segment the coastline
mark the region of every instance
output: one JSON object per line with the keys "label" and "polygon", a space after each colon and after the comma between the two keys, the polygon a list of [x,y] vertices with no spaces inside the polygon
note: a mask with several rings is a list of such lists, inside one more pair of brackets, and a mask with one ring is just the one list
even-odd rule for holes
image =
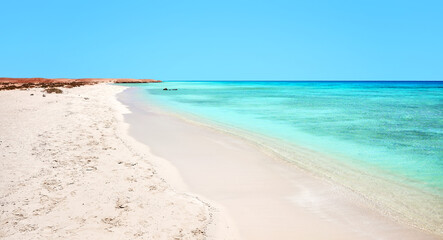
{"label": "coastline", "polygon": [[[342,224],[341,228],[343,231],[337,239],[343,239],[345,235],[350,239],[371,239],[378,237],[388,237],[388,239],[402,238],[403,239],[411,239],[422,238],[437,239],[438,237],[426,233],[421,230],[408,226],[403,223],[399,223],[376,212],[372,209],[357,200],[361,197],[345,189],[341,188],[335,184],[327,183],[320,181],[313,176],[305,173],[299,169],[295,168],[289,164],[283,165],[279,161],[280,167],[291,169],[291,172],[284,173],[285,177],[293,180],[299,179],[301,174],[302,178],[306,185],[314,184],[308,192],[315,198],[308,199],[304,199],[306,205],[300,204],[300,202],[295,204],[300,209],[309,211],[304,216],[308,218],[320,214],[327,214],[320,218],[327,218],[326,222],[330,221],[338,223],[338,225]],[[132,135],[142,142],[151,146],[154,154],[161,156],[169,160],[173,159],[178,157],[170,155],[158,146],[153,146],[153,143],[143,138],[143,131],[136,119],[148,114],[151,120],[145,117],[143,121],[149,125],[153,125],[157,124],[157,129],[150,128],[150,133],[157,131],[163,132],[166,135],[170,134],[168,129],[152,120],[152,118],[161,118],[163,122],[169,122],[169,128],[173,129],[177,132],[183,133],[188,128],[196,127],[195,124],[191,124],[192,120],[180,119],[167,113],[160,111],[151,105],[145,107],[130,101],[126,101],[125,104],[128,105],[132,112],[132,121],[130,115],[127,119],[133,128]],[[220,140],[221,136],[227,133],[222,133],[209,129],[205,129],[206,133],[212,131],[212,133],[209,133],[212,139],[217,139],[225,145],[229,145],[229,141],[238,141],[235,143],[243,146],[252,145],[239,140],[238,136],[223,136],[230,139]],[[244,239],[266,239],[266,234],[262,231],[257,231],[262,233],[252,237],[247,237]],[[180,166],[181,163],[176,160],[172,160],[172,162],[182,173],[187,171],[184,166]],[[195,186],[195,184],[188,184],[192,186],[190,190],[199,194],[207,190],[197,189],[202,186]],[[305,236],[309,236],[310,239],[321,239],[318,234],[313,233],[309,235],[308,231],[304,231]],[[293,196],[284,196],[291,198],[296,201],[300,201],[300,193],[293,192]],[[273,168],[278,167],[274,158],[273,162],[268,159],[266,164],[271,164]],[[185,182],[198,182],[197,180],[189,179],[194,177],[188,177],[184,176]],[[188,159],[191,165],[196,165],[204,163],[198,162]],[[296,188],[302,188],[307,186],[299,185],[289,190],[293,191]],[[318,204],[313,211],[317,213],[310,212],[313,208],[312,204]],[[168,147],[174,149],[179,146],[173,144]],[[354,228],[354,232],[350,233],[346,228]],[[203,133],[194,131],[194,135],[203,135]],[[261,151],[264,149],[257,149],[256,145],[252,151]],[[338,230],[333,235],[329,234],[328,239],[332,236],[337,236]],[[304,235],[302,231],[293,236]],[[188,141],[195,141],[195,138],[188,138]],[[313,221],[312,223],[318,223],[323,224],[322,220],[318,222]],[[197,126],[202,132],[203,126]],[[253,164],[265,164],[259,161]],[[293,175],[292,171],[296,172],[297,177]],[[200,170],[203,171],[208,170],[206,167]],[[365,225],[360,222],[372,223]],[[120,95],[120,101],[122,101],[122,96],[124,93]],[[175,140],[169,139],[169,144]],[[247,167],[254,167],[250,163]],[[219,198],[214,201],[220,203]],[[342,222],[345,217],[347,223]],[[240,225],[240,230],[245,227]],[[327,224],[322,227],[327,229]],[[335,226],[335,229],[340,229],[340,227]],[[349,224],[349,222],[355,222],[355,224]],[[324,207],[334,209],[323,209]],[[284,239],[286,236],[279,236]],[[207,191],[206,195],[211,195]],[[185,154],[181,153],[182,158]],[[321,199],[322,203],[317,202]],[[190,145],[186,148],[192,148]],[[280,172],[286,170],[280,169]],[[213,200],[215,198],[207,197]],[[231,207],[231,216],[233,211]],[[292,221],[295,219],[286,219]],[[324,192],[330,193],[325,195]],[[133,114],[138,111],[140,113]],[[289,180],[288,184],[292,184]],[[294,201],[290,204],[294,205]],[[221,169],[223,167],[217,166]],[[278,187],[276,184],[274,187]],[[243,232],[243,236],[246,234]],[[338,193],[339,197],[336,196]]]}
{"label": "coastline", "polygon": [[[3,107],[0,111],[2,122],[0,127],[1,170],[0,200],[2,212],[0,216],[0,237],[6,239],[86,239],[93,238],[120,239],[124,238],[137,239],[153,238],[158,239],[205,239],[212,234],[213,226],[217,226],[219,231],[224,231],[221,224],[214,225],[215,208],[197,196],[188,193],[176,169],[166,161],[151,154],[148,147],[138,142],[127,134],[128,126],[123,120],[123,115],[129,111],[116,98],[116,94],[124,90],[124,87],[106,84],[98,84],[72,88],[63,88],[63,94],[46,94],[39,88],[24,90],[12,90],[0,92],[0,98]],[[217,223],[224,222],[219,219]]]}
{"label": "coastline", "polygon": [[380,214],[399,222],[443,237],[443,229],[441,223],[443,219],[443,209],[435,206],[441,206],[441,195],[437,192],[431,192],[409,185],[411,178],[406,184],[380,169],[365,165],[363,168],[357,164],[358,160],[341,155],[335,155],[316,150],[301,144],[289,142],[243,129],[194,114],[163,103],[159,99],[151,98],[149,94],[143,94],[139,91],[134,90],[134,96],[138,96],[139,100],[149,104],[149,107],[155,111],[172,116],[188,123],[206,128],[241,139],[255,146],[257,150],[265,153],[282,164],[295,165],[296,168],[330,183],[344,188],[343,192],[361,204],[369,207]]}
{"label": "coastline", "polygon": [[295,167],[275,160],[256,146],[236,136],[200,126],[131,100],[129,88],[110,84],[98,84],[72,88],[62,88],[64,94],[46,94],[42,88],[0,91],[0,100],[4,106],[0,111],[2,122],[0,126],[0,162],[2,166],[0,177],[0,201],[2,212],[0,216],[0,238],[11,239],[101,239],[269,239],[273,238],[286,239],[441,239],[439,237],[391,220],[356,201],[352,194],[343,194],[346,189],[322,180]]}

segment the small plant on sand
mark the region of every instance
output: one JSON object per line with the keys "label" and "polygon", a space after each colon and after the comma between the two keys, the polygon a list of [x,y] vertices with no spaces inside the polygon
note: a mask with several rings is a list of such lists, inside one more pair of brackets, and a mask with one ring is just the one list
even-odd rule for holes
{"label": "small plant on sand", "polygon": [[56,88],[51,87],[53,88],[48,88],[44,90],[48,93],[53,93],[60,94],[64,92],[60,89]]}

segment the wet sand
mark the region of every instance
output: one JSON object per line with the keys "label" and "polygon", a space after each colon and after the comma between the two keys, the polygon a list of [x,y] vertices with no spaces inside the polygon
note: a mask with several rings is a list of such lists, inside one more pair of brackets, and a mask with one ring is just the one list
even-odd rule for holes
{"label": "wet sand", "polygon": [[439,239],[439,237],[395,221],[378,213],[358,200],[359,196],[337,185],[318,178],[290,164],[275,160],[254,145],[234,136],[228,135],[209,128],[190,123],[138,100],[136,89],[129,89],[119,95],[119,100],[130,108],[132,113],[125,116],[125,120],[130,124],[130,134],[149,147],[153,154],[165,159],[175,166],[187,186],[189,191],[217,204],[226,211],[233,224],[231,228],[236,229],[241,239]]}

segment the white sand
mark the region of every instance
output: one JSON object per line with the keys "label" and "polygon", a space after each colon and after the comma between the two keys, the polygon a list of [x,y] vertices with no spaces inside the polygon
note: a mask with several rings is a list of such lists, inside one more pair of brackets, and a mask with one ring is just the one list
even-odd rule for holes
{"label": "white sand", "polygon": [[127,133],[128,125],[123,122],[123,114],[128,111],[116,100],[115,95],[125,88],[118,86],[100,84],[69,89],[63,89],[64,94],[47,94],[43,97],[42,89],[4,91],[0,91],[0,165],[0,238],[5,239],[204,239],[208,237],[234,238],[226,234],[217,210],[195,196],[175,190],[167,183],[172,183],[182,190],[186,189],[174,168],[164,161],[150,154],[146,146],[134,141]]}

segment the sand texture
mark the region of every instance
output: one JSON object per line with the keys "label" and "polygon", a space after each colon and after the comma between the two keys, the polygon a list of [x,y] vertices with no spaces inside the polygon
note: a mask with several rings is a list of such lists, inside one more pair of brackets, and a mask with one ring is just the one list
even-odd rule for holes
{"label": "sand texture", "polygon": [[176,191],[162,177],[169,174],[171,181],[181,182],[172,169],[150,154],[147,148],[127,135],[127,125],[123,123],[122,113],[127,111],[114,97],[124,87],[102,84],[63,89],[63,94],[47,94],[43,97],[42,89],[0,91],[0,98],[0,153],[1,172],[0,177],[0,239],[205,239],[208,234],[208,228],[213,220],[211,206],[195,196]]}

